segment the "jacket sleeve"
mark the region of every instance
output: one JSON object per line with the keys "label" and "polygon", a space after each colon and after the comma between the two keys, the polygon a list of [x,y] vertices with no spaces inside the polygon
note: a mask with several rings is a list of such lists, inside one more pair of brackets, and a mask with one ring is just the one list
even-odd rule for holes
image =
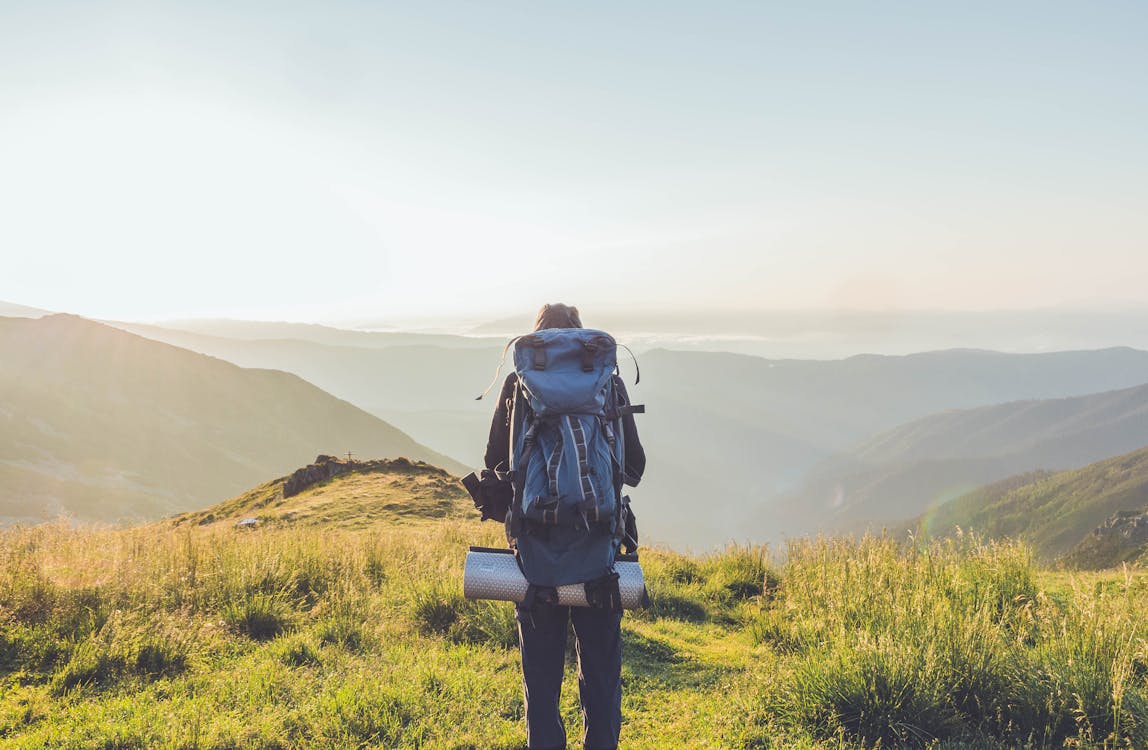
{"label": "jacket sleeve", "polygon": [[510,452],[509,440],[511,409],[517,378],[512,372],[505,380],[496,405],[490,428],[484,461],[486,468],[491,469],[500,468],[504,470],[508,469]]}
{"label": "jacket sleeve", "polygon": [[[646,460],[644,449],[639,438],[633,414],[626,414],[622,419],[625,456],[624,457],[623,478],[623,483],[635,488],[639,483],[645,470]],[[631,403],[623,381],[620,377],[615,376],[615,386],[623,406]]]}

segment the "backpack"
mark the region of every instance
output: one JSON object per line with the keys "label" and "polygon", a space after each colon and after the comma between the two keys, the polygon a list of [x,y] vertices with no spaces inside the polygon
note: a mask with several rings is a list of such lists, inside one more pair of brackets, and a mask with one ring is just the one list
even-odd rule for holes
{"label": "backpack", "polygon": [[617,344],[611,336],[595,329],[557,328],[537,331],[514,341],[514,363],[518,380],[511,413],[510,448],[513,494],[506,520],[507,535],[526,580],[535,587],[555,587],[585,582],[587,589],[617,580],[613,565],[626,529],[626,504],[621,495],[625,451],[622,424],[623,413],[640,410],[623,404],[613,384],[617,365]]}

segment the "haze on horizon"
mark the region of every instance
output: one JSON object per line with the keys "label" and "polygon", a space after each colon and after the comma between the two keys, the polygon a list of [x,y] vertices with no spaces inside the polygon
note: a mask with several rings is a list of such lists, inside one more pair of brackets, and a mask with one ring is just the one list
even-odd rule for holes
{"label": "haze on horizon", "polygon": [[276,6],[215,2],[46,2],[0,4],[0,242],[4,258],[0,300],[106,318],[235,317],[300,320],[502,316],[557,298],[603,309],[690,310],[1078,310],[1143,309],[1148,239],[1148,49],[1142,42],[1148,7],[1138,3],[948,3],[656,4],[291,3]]}

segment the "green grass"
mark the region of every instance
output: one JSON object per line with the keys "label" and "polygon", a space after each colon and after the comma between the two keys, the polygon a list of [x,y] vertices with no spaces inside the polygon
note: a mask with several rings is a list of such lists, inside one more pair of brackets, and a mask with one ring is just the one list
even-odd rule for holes
{"label": "green grass", "polygon": [[[509,604],[467,601],[461,595],[461,567],[467,544],[498,545],[501,528],[447,518],[362,529],[283,524],[245,532],[223,524],[85,531],[54,525],[0,531],[0,748],[518,748],[523,741],[522,700],[513,608]],[[1143,747],[1148,744],[1148,577],[1139,572],[1073,574],[1041,572],[1027,547],[1012,543],[985,544],[967,536],[910,549],[884,539],[793,542],[779,565],[763,549],[739,547],[697,558],[654,549],[642,553],[653,606],[624,617],[624,747],[633,748]],[[580,734],[576,679],[571,662],[561,704],[572,741]]]}

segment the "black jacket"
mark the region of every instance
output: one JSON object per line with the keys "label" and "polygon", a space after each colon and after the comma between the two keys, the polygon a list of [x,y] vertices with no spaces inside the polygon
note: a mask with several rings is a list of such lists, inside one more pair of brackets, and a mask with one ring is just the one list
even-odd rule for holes
{"label": "black jacket", "polygon": [[[517,383],[517,375],[512,373],[505,380],[498,400],[492,421],[485,456],[485,467],[490,469],[508,470],[510,453],[509,436],[510,420],[515,388]],[[637,486],[644,471],[646,460],[644,450],[639,439],[633,414],[626,414],[623,418],[624,459],[623,482],[630,486]],[[623,404],[627,406],[630,402],[624,383],[621,378],[614,375],[614,386]]]}

